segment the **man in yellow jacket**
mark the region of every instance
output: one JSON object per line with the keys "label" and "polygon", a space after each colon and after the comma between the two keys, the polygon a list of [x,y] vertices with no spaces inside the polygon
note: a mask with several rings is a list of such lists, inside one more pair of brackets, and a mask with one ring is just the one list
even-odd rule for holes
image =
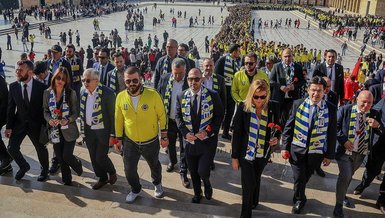
{"label": "man in yellow jacket", "polygon": [[244,64],[245,62],[245,64],[244,68],[239,71],[234,75],[233,82],[231,88],[231,93],[234,100],[238,105],[241,102],[245,99],[249,89],[250,84],[255,80],[259,79],[264,80],[269,84],[269,79],[267,74],[263,71],[256,68],[257,64],[257,56],[253,53],[248,53],[245,57]]}
{"label": "man in yellow jacket", "polygon": [[[140,192],[142,187],[139,181],[139,176],[137,172],[137,166],[141,155],[146,161],[150,165],[152,181],[155,187],[154,195],[157,199],[163,197],[164,192],[161,183],[161,165],[159,161],[159,144],[163,147],[168,147],[167,128],[167,119],[163,102],[159,93],[154,88],[145,87],[141,84],[142,78],[139,69],[135,67],[129,67],[124,73],[124,79],[127,89],[119,93],[116,98],[115,117],[115,134],[118,139],[115,147],[118,152],[123,152],[124,167],[127,180],[131,187],[131,191],[126,198],[126,203],[133,203]],[[160,143],[158,135],[160,129],[161,135]],[[122,140],[124,145],[122,148]]]}

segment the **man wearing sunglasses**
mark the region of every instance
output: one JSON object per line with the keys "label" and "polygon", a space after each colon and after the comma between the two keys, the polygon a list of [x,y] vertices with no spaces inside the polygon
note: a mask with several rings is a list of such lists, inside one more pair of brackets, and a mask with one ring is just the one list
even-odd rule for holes
{"label": "man wearing sunglasses", "polygon": [[325,81],[322,77],[316,76],[311,79],[309,85],[307,98],[294,101],[286,125],[282,134],[282,149],[281,154],[284,159],[289,159],[292,168],[294,181],[294,190],[292,214],[300,214],[307,200],[305,193],[306,185],[313,173],[315,169],[319,168],[321,162],[327,167],[335,155],[335,149],[337,138],[337,107],[331,103],[323,99],[324,93],[327,85]]}
{"label": "man wearing sunglasses", "polygon": [[262,71],[257,69],[257,61],[258,61],[257,57],[255,53],[248,53],[245,57],[244,61],[245,65],[244,64],[244,69],[242,69],[236,73],[235,73],[233,81],[231,88],[231,93],[234,100],[237,104],[245,100],[246,97],[249,90],[250,84],[254,81],[258,79],[261,80],[265,80],[269,85],[269,79],[265,72]]}
{"label": "man wearing sunglasses", "polygon": [[[9,139],[8,152],[20,168],[15,177],[16,180],[20,180],[24,177],[25,173],[30,170],[30,166],[20,151],[20,146],[27,134],[36,150],[42,171],[37,180],[40,181],[45,181],[48,177],[48,169],[49,165],[48,156],[48,151],[44,144],[40,142],[40,133],[45,122],[43,115],[43,93],[46,88],[46,86],[33,78],[33,63],[30,61],[18,61],[16,72],[17,81],[10,84],[9,91],[9,97],[7,113],[7,121],[5,135]],[[13,159],[3,160],[9,162]]]}
{"label": "man wearing sunglasses", "polygon": [[[133,203],[141,191],[142,187],[139,180],[139,176],[137,171],[138,162],[141,156],[146,160],[151,170],[151,174],[152,182],[155,188],[154,195],[157,198],[162,198],[164,193],[161,182],[162,178],[161,171],[161,165],[159,161],[159,145],[163,147],[168,147],[167,126],[167,117],[162,99],[159,93],[153,88],[143,86],[141,81],[143,79],[138,68],[134,67],[129,67],[124,73],[124,77],[127,89],[119,93],[116,99],[115,116],[115,134],[119,141],[115,145],[115,149],[119,152],[123,152],[124,167],[127,180],[131,187],[131,191],[126,198],[126,203]],[[159,143],[158,132],[161,132],[161,138]],[[124,145],[122,148],[122,141]]]}
{"label": "man wearing sunglasses", "polygon": [[103,85],[107,86],[108,84],[108,72],[112,71],[115,67],[114,65],[110,63],[109,58],[110,52],[108,48],[102,48],[96,55],[97,57],[95,58],[99,60],[99,61],[93,64],[93,68],[99,72],[100,77],[100,81]]}
{"label": "man wearing sunglasses", "polygon": [[199,69],[194,68],[189,71],[187,79],[190,88],[180,93],[177,99],[176,115],[175,119],[178,127],[183,134],[185,146],[185,153],[188,167],[192,180],[194,192],[194,196],[192,199],[192,203],[199,203],[202,197],[201,180],[204,182],[204,195],[209,201],[212,197],[213,191],[210,181],[210,169],[214,155],[211,153],[215,152],[216,140],[214,136],[218,134],[224,114],[220,99],[217,93],[203,86],[202,73]]}
{"label": "man wearing sunglasses", "polygon": [[184,187],[189,188],[190,182],[187,176],[187,167],[183,143],[183,137],[177,126],[175,119],[177,100],[177,96],[184,90],[189,88],[187,81],[186,72],[186,64],[184,60],[180,58],[175,58],[172,63],[172,73],[162,75],[158,87],[158,91],[162,96],[168,118],[168,132],[169,144],[168,149],[169,163],[166,170],[168,172],[172,172],[174,169],[174,165],[177,164],[176,142],[179,138],[180,154],[180,172],[182,184]]}

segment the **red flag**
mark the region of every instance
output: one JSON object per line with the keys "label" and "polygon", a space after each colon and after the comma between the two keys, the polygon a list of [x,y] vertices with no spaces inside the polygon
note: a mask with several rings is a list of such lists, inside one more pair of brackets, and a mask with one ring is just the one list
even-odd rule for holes
{"label": "red flag", "polygon": [[362,61],[362,56],[360,56],[360,57],[355,65],[355,66],[351,73],[351,76],[354,76],[357,80],[358,78],[358,74],[360,69],[360,65]]}

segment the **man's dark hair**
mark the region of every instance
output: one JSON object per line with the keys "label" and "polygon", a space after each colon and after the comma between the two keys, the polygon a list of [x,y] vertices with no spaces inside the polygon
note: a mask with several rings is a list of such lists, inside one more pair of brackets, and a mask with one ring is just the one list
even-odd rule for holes
{"label": "man's dark hair", "polygon": [[327,85],[326,81],[321,77],[319,76],[315,76],[310,80],[309,87],[313,84],[318,85],[323,85],[323,88],[326,89]]}
{"label": "man's dark hair", "polygon": [[236,44],[231,44],[229,49],[229,53],[231,53],[235,51],[239,48],[240,48],[240,45]]}
{"label": "man's dark hair", "polygon": [[107,48],[103,48],[99,51],[102,52],[106,53],[109,58],[110,54],[110,50]]}
{"label": "man's dark hair", "polygon": [[73,44],[69,44],[65,47],[68,48],[72,48],[74,52],[76,51],[75,46]]}
{"label": "man's dark hair", "polygon": [[245,57],[251,58],[255,58],[254,59],[256,62],[258,60],[258,56],[253,52],[248,52],[250,53],[247,53]]}
{"label": "man's dark hair", "polygon": [[330,53],[328,52],[333,53],[336,55],[337,55],[337,52],[333,49],[329,49],[325,51],[327,52],[325,53]]}
{"label": "man's dark hair", "polygon": [[36,61],[34,64],[33,72],[36,76],[37,75],[44,73],[47,69],[47,63],[44,61]]}
{"label": "man's dark hair", "polygon": [[34,65],[33,62],[32,62],[29,60],[21,60],[17,62],[17,65],[23,65],[25,64],[27,66],[28,70],[32,70],[34,69]]}
{"label": "man's dark hair", "polygon": [[184,48],[187,53],[189,50],[189,48],[187,44],[183,43],[179,44],[179,46]]}
{"label": "man's dark hair", "polygon": [[121,52],[117,52],[113,54],[113,58],[123,57],[123,54]]}
{"label": "man's dark hair", "polygon": [[137,73],[141,76],[141,72],[140,72],[139,68],[138,68],[134,66],[131,66],[127,68],[124,73],[126,73],[130,75]]}

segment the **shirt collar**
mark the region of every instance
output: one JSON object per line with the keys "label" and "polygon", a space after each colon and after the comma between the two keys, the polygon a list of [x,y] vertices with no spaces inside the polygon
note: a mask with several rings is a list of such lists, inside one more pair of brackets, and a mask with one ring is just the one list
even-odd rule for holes
{"label": "shirt collar", "polygon": [[333,65],[330,65],[326,63],[327,68],[333,68],[334,67],[334,63]]}
{"label": "shirt collar", "polygon": [[[316,104],[318,109],[319,108],[320,108],[322,104],[322,101],[324,100],[322,100]],[[310,98],[310,100],[311,104],[309,105],[313,106],[314,104],[311,100]]]}
{"label": "shirt collar", "polygon": [[27,87],[32,87],[33,78],[32,77],[28,83],[20,82],[21,86],[24,87],[24,84],[27,84]]}

